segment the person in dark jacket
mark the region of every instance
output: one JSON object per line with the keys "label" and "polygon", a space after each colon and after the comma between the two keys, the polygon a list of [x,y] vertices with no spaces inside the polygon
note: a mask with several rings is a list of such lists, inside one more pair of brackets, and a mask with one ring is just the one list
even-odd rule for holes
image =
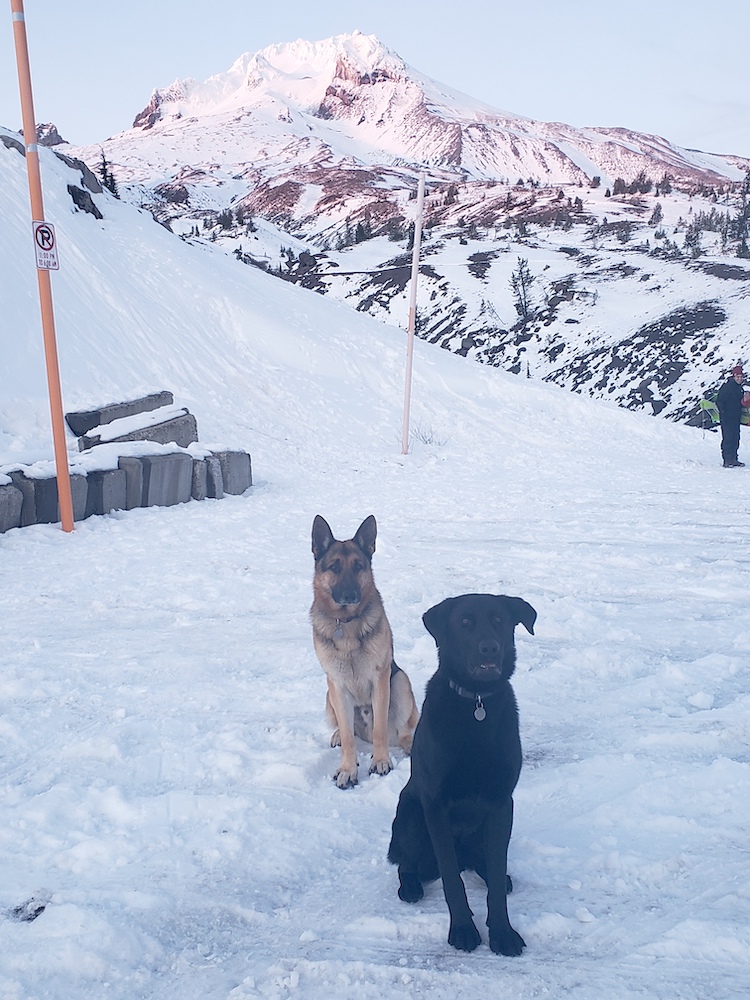
{"label": "person in dark jacket", "polygon": [[737,365],[732,370],[731,376],[720,389],[717,395],[716,401],[719,412],[722,436],[721,449],[724,467],[741,467],[746,464],[738,460],[738,452],[740,440],[740,418],[743,405],[750,403],[750,394],[746,394],[743,389],[744,373],[741,365]]}

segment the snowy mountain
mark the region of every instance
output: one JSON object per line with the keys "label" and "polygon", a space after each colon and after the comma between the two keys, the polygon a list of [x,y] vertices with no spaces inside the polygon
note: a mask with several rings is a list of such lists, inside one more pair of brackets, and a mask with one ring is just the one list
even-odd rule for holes
{"label": "snowy mountain", "polygon": [[[618,128],[579,130],[559,123],[541,123],[491,108],[423,76],[372,37],[356,33],[313,43],[300,41],[241,56],[229,70],[202,83],[176,80],[169,88],[155,90],[147,107],[135,117],[134,128],[100,144],[124,185],[136,184],[167,197],[183,187],[193,208],[212,202],[227,206],[229,198],[215,200],[218,185],[241,197],[251,211],[310,227],[316,219],[318,228],[353,212],[346,202],[358,190],[377,190],[383,202],[379,219],[397,213],[414,170],[427,168],[437,182],[491,181],[514,184],[518,179],[545,185],[588,183],[594,175],[610,186],[618,176],[630,182],[642,171],[658,180],[668,173],[676,184],[717,185],[742,178],[750,162],[681,149],[660,138]],[[95,156],[95,149],[83,150],[84,158]]]}
{"label": "snowy mountain", "polygon": [[[736,1000],[745,995],[750,944],[747,832],[750,821],[747,646],[750,576],[742,470],[723,470],[716,437],[481,365],[421,341],[415,345],[411,453],[400,455],[406,338],[393,326],[171,234],[144,212],[101,191],[83,165],[41,149],[47,217],[57,228],[61,269],[52,276],[65,407],[80,409],[168,387],[196,414],[206,444],[225,442],[251,451],[256,485],[243,496],[90,517],[68,536],[53,524],[14,529],[0,535],[0,649],[0,995],[17,1000],[261,1000],[401,1000],[405,994],[438,1000],[572,996],[579,1000]],[[516,677],[525,761],[517,794],[510,863],[515,888],[508,905],[528,948],[521,959],[500,959],[487,948],[483,884],[467,874],[467,891],[483,941],[470,956],[447,946],[448,917],[439,882],[413,907],[396,898],[397,875],[386,859],[390,827],[410,763],[399,753],[389,776],[369,778],[364,744],[358,788],[342,793],[330,779],[337,759],[324,718],[325,680],[313,650],[307,612],[311,599],[310,523],[317,512],[344,538],[371,512],[379,523],[375,570],[394,633],[398,663],[409,673],[420,705],[436,652],[420,616],[444,597],[475,590],[523,596],[539,612],[533,638],[519,629]],[[0,129],[0,386],[0,468],[51,461],[51,446],[23,145]],[[605,313],[619,331],[633,299],[629,285]]]}
{"label": "snowy mountain", "polygon": [[[147,209],[185,239],[219,249],[389,322],[402,323],[410,263],[408,237],[413,223],[418,172],[427,175],[426,228],[418,318],[419,336],[478,360],[676,419],[698,421],[700,397],[714,391],[730,366],[750,355],[748,299],[750,199],[750,161],[679,148],[666,140],[620,128],[575,129],[561,123],[542,123],[490,108],[421,75],[372,36],[355,33],[313,43],[300,41],[241,56],[229,70],[202,83],[188,79],[156,91],[130,130],[89,148],[62,147],[99,171],[103,157],[122,198]],[[520,312],[509,284],[523,260],[533,284],[527,312]]]}

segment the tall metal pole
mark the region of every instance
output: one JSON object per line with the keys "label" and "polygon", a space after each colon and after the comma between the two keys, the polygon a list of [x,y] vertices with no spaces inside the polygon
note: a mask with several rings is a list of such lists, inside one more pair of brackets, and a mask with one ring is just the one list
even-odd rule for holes
{"label": "tall metal pole", "polygon": [[[37,267],[37,272],[54,448],[57,477],[57,486],[62,530],[69,532],[74,530],[72,500],[57,350],[50,274],[48,269]],[[23,0],[11,0],[11,6],[23,125],[32,219],[38,222],[44,222],[44,211],[34,109]]]}
{"label": "tall metal pole", "polygon": [[408,454],[410,419],[410,411],[414,337],[415,333],[417,286],[421,240],[425,185],[425,175],[421,172],[419,179],[411,275],[410,298],[408,321],[406,373],[402,441],[402,454]]}

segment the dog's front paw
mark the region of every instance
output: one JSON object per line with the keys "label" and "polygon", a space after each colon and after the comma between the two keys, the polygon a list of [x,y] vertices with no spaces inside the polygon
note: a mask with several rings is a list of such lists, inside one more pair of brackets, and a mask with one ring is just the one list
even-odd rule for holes
{"label": "dog's front paw", "polygon": [[521,955],[523,948],[526,947],[524,939],[509,925],[498,930],[489,929],[489,942],[491,950],[496,954],[501,954],[507,956],[517,956]]}
{"label": "dog's front paw", "polygon": [[456,924],[452,921],[450,927],[448,938],[448,943],[459,950],[470,952],[476,949],[481,940],[480,935],[471,919],[466,923]]}
{"label": "dog's front paw", "polygon": [[392,760],[388,757],[378,760],[373,757],[369,770],[369,774],[387,775],[393,768]]}
{"label": "dog's front paw", "polygon": [[342,768],[333,774],[333,779],[341,790],[353,787],[358,784],[358,776],[356,768],[353,770],[349,770]]}
{"label": "dog's front paw", "polygon": [[421,881],[413,874],[399,872],[399,883],[398,896],[403,901],[410,903],[415,903],[423,897],[424,893],[423,887]]}
{"label": "dog's front paw", "polygon": [[333,748],[341,746],[341,738],[339,729],[336,729],[332,734],[330,741],[330,746]]}

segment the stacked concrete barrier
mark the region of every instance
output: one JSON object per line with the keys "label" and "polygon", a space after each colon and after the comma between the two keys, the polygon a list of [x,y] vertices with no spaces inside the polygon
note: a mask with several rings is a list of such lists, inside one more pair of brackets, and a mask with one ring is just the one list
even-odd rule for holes
{"label": "stacked concrete barrier", "polygon": [[109,404],[92,410],[72,412],[66,414],[66,420],[72,432],[80,438],[99,426],[111,424],[114,420],[147,412],[153,412],[163,407],[173,405],[174,398],[172,393],[166,390],[127,402]]}
{"label": "stacked concrete barrier", "polygon": [[[220,499],[227,494],[240,495],[252,485],[251,455],[241,450],[210,450],[199,446],[195,417],[184,408],[174,408],[172,393],[165,391],[123,403],[115,403],[93,410],[65,414],[68,425],[79,438],[80,459],[71,464],[71,488],[75,520],[120,510],[151,506],[169,506],[195,499]],[[0,534],[14,527],[60,521],[56,478],[22,466],[0,470]],[[125,453],[116,457],[116,467],[97,468],[98,452],[106,453],[105,465],[113,465],[112,448]]]}
{"label": "stacked concrete barrier", "polygon": [[23,493],[9,481],[4,483],[0,480],[0,533],[21,525],[21,513],[23,502]]}

